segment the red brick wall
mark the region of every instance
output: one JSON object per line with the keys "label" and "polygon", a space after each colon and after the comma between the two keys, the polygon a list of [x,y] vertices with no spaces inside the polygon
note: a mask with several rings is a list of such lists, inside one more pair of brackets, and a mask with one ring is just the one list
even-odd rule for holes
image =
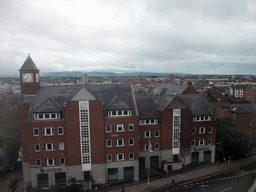
{"label": "red brick wall", "polygon": [[[140,137],[139,141],[140,149],[142,152],[144,149],[144,145],[149,143],[149,139],[148,138],[144,138],[144,132],[146,131],[150,131],[152,132],[152,136],[150,140],[150,141],[152,145],[152,149],[155,150],[155,144],[158,143],[159,143],[159,150],[163,149],[162,148],[161,138],[162,136],[161,125],[159,124],[155,125],[140,125],[139,127],[140,133]],[[158,130],[159,132],[159,137],[155,137],[155,131]]]}
{"label": "red brick wall", "polygon": [[[105,161],[107,161],[106,159],[106,155],[108,154],[112,154],[112,161],[116,161],[116,154],[121,153],[125,153],[126,159],[127,161],[129,158],[129,153],[132,152],[134,153],[134,159],[139,159],[139,131],[139,127],[138,123],[139,121],[138,117],[124,117],[126,118],[118,117],[119,118],[111,117],[105,119],[105,125],[104,129],[105,137],[104,146],[106,150],[105,156]],[[125,132],[115,132],[115,125],[118,124],[125,124]],[[116,147],[116,139],[125,139],[125,147]],[[106,141],[109,139],[113,140],[112,141],[112,147],[108,148],[106,146]],[[111,133],[107,133],[106,130],[106,125],[111,125],[112,129]],[[129,146],[129,138],[134,138],[134,146]],[[134,124],[134,131],[129,131],[129,126],[130,122]]]}
{"label": "red brick wall", "polygon": [[171,110],[166,110],[163,112],[159,112],[159,114],[161,118],[161,127],[162,125],[161,134],[161,149],[164,150],[168,149],[172,149],[172,142],[173,128],[172,130],[173,124],[173,111]]}
{"label": "red brick wall", "polygon": [[198,94],[198,92],[193,88],[192,83],[188,83],[188,87],[186,88],[182,94]]}
{"label": "red brick wall", "polygon": [[245,92],[245,100],[251,102],[256,102],[256,90],[250,89],[246,89]]}

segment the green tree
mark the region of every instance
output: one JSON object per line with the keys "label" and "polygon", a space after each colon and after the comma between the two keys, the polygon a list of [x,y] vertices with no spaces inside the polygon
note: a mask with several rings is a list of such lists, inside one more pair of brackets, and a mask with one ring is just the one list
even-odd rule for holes
{"label": "green tree", "polygon": [[251,152],[256,145],[256,141],[255,134],[254,134],[249,130],[238,129],[240,128],[236,126],[235,121],[232,116],[226,116],[228,117],[217,118],[218,123],[217,134],[217,139],[216,156],[217,158],[221,158],[225,155],[226,159],[231,155],[234,159],[244,156],[249,152]]}
{"label": "green tree", "polygon": [[255,181],[256,179],[256,172],[252,171],[248,171],[250,172],[246,175],[244,182],[245,180],[245,184],[249,187],[251,187]]}

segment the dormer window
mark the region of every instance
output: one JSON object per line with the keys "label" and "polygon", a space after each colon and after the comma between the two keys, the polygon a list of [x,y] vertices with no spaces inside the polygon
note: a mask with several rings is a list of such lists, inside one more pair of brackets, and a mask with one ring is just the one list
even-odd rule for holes
{"label": "dormer window", "polygon": [[132,110],[110,110],[112,111],[108,111],[108,117],[112,117],[125,116],[132,116]]}
{"label": "dormer window", "polygon": [[34,114],[34,119],[37,120],[45,120],[56,119],[60,119],[60,113],[36,113],[38,114]]}
{"label": "dormer window", "polygon": [[196,121],[210,121],[211,120],[211,116],[196,116],[198,117],[193,117],[193,121],[195,122]]}
{"label": "dormer window", "polygon": [[153,124],[151,125],[158,124],[158,119],[147,119],[145,120],[140,120],[139,123],[141,125],[148,125]]}

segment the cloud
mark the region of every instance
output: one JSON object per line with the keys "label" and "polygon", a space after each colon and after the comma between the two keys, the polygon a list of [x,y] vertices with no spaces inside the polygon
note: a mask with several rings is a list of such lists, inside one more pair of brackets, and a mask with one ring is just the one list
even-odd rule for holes
{"label": "cloud", "polygon": [[129,1],[124,0],[116,1],[92,0],[61,0],[44,1],[20,0],[0,1],[1,12],[0,25],[1,60],[0,67],[10,71],[17,71],[26,59],[27,53],[30,53],[33,60],[41,71],[70,71],[75,70],[98,71],[113,71],[117,72],[130,71],[141,71],[203,73],[237,73],[250,74],[255,71],[256,19],[256,3],[251,0],[244,1],[232,0],[199,1],[195,0],[159,1],[147,0],[137,1],[133,0]]}

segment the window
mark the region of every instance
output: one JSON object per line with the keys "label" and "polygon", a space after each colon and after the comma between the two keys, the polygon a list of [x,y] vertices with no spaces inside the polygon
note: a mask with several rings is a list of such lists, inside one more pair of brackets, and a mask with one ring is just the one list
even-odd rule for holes
{"label": "window", "polygon": [[159,150],[159,143],[156,143],[155,146],[155,150]]}
{"label": "window", "polygon": [[191,143],[192,146],[195,146],[195,140],[192,140]]}
{"label": "window", "polygon": [[159,130],[156,130],[155,133],[155,137],[159,137]]}
{"label": "window", "polygon": [[107,162],[111,162],[112,160],[112,155],[111,154],[107,154]]}
{"label": "window", "polygon": [[47,143],[45,144],[44,145],[44,150],[47,151],[51,151],[55,150],[54,143]]}
{"label": "window", "polygon": [[132,123],[133,124],[129,124],[129,131],[134,131],[134,124]]}
{"label": "window", "polygon": [[134,144],[134,138],[130,138],[129,141],[129,146],[133,146]]}
{"label": "window", "polygon": [[212,133],[212,127],[209,127],[209,133]]}
{"label": "window", "polygon": [[108,181],[117,181],[118,179],[118,169],[116,168],[111,168],[109,169],[108,170]]}
{"label": "window", "polygon": [[199,130],[199,134],[204,134],[205,132],[205,127],[200,127]]}
{"label": "window", "polygon": [[144,138],[151,138],[151,131],[145,131],[144,134]]}
{"label": "window", "polygon": [[148,151],[149,149],[149,144],[145,144],[144,147],[144,151]]}
{"label": "window", "polygon": [[208,145],[212,145],[212,139],[209,139],[208,141]]}
{"label": "window", "polygon": [[46,160],[46,166],[51,166],[55,165],[55,159],[53,158],[49,158],[47,159]]}
{"label": "window", "polygon": [[36,159],[36,166],[39,167],[41,166],[41,160],[40,159]]}
{"label": "window", "polygon": [[116,139],[116,146],[119,147],[125,146],[125,139]]}
{"label": "window", "polygon": [[192,130],[192,134],[196,134],[196,128],[193,128]]}
{"label": "window", "polygon": [[202,146],[200,145],[205,145],[205,143],[204,139],[200,139],[202,140],[199,140],[199,145]]}
{"label": "window", "polygon": [[132,110],[115,110],[111,111],[108,111],[108,115],[109,117],[114,116],[131,116],[132,114]]}
{"label": "window", "polygon": [[112,145],[112,141],[113,140],[109,139],[107,141],[107,147],[111,147]]}
{"label": "window", "polygon": [[116,160],[118,161],[125,160],[125,154],[124,153],[120,153],[116,155]]}
{"label": "window", "polygon": [[39,136],[39,128],[34,128],[33,131],[33,135],[35,136]]}
{"label": "window", "polygon": [[125,130],[125,125],[123,124],[117,124],[116,126],[116,130],[114,131],[119,132],[124,132]]}
{"label": "window", "polygon": [[45,136],[54,135],[54,130],[51,126],[51,128],[44,128],[44,134]]}
{"label": "window", "polygon": [[140,120],[139,123],[141,125],[145,125],[154,124],[158,124],[158,119],[148,119],[144,120]]}
{"label": "window", "polygon": [[64,150],[64,143],[62,142],[60,143],[59,144],[59,150]]}
{"label": "window", "polygon": [[58,135],[64,135],[64,132],[63,127],[58,127]]}
{"label": "window", "polygon": [[130,153],[129,154],[129,160],[133,160],[134,158],[134,153],[132,152]]}
{"label": "window", "polygon": [[106,125],[106,132],[111,132],[111,125]]}
{"label": "window", "polygon": [[40,150],[40,145],[39,144],[35,144],[34,147],[36,152],[39,152]]}
{"label": "window", "polygon": [[60,165],[65,165],[65,159],[66,158],[62,157],[60,159]]}
{"label": "window", "polygon": [[34,119],[37,120],[41,120],[56,119],[60,119],[60,113],[41,113],[37,114],[34,114]]}

